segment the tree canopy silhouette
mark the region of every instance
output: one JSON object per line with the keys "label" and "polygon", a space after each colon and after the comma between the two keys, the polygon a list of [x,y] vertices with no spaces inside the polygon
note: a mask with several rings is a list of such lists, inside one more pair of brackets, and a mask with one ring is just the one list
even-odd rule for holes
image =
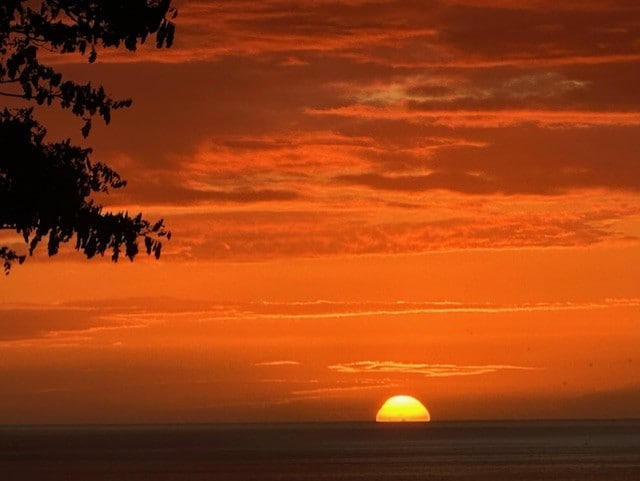
{"label": "tree canopy silhouette", "polygon": [[[88,137],[95,116],[110,124],[112,111],[130,106],[131,99],[112,99],[101,86],[79,83],[67,79],[53,67],[41,62],[42,52],[51,60],[54,54],[82,54],[91,63],[96,61],[100,49],[122,47],[133,51],[150,37],[154,37],[157,48],[172,47],[175,29],[172,20],[178,13],[169,0],[3,0],[0,4],[0,94],[7,102],[0,110],[0,229],[14,229],[24,240],[29,256],[46,237],[48,254],[55,255],[61,245],[75,237],[75,247],[88,258],[109,253],[115,262],[123,255],[132,260],[139,253],[139,240],[148,254],[160,257],[163,238],[171,238],[162,220],[152,223],[139,215],[131,216],[126,212],[108,213],[90,197],[94,193],[105,193],[125,186],[126,182],[108,166],[90,159],[91,149],[73,145],[70,139],[52,143],[46,142],[46,128],[35,119],[32,104],[54,106],[66,109],[81,119],[81,135]],[[13,262],[23,263],[27,255],[0,244],[0,261],[8,274]]]}

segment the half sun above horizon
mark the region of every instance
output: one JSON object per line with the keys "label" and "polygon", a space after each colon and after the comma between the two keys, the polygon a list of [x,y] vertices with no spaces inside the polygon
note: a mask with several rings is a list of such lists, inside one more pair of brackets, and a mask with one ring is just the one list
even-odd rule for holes
{"label": "half sun above horizon", "polygon": [[430,414],[424,405],[414,397],[406,395],[397,395],[388,399],[382,406],[377,413],[376,418],[376,422],[430,422]]}

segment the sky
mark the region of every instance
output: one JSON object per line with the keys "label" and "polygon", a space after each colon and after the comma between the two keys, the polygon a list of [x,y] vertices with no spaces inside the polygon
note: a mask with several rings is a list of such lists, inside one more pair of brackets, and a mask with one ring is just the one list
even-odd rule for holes
{"label": "sky", "polygon": [[[94,149],[93,158],[110,164],[128,180],[127,188],[100,199],[112,211],[142,212],[151,219],[164,218],[173,235],[159,261],[138,256],[134,263],[84,258],[70,247],[51,259],[40,251],[0,281],[0,424],[67,423],[242,422],[372,420],[387,397],[405,393],[422,400],[434,420],[640,417],[640,92],[640,3],[621,0],[312,0],[225,1],[185,0],[178,2],[176,44],[169,50],[100,51],[95,65],[73,55],[50,58],[70,78],[103,84],[114,97],[134,99],[131,109],[116,112],[109,127],[97,123],[86,142],[80,137],[81,120],[53,108],[37,110],[51,141],[69,137]],[[19,246],[13,233],[2,232],[2,243]]]}

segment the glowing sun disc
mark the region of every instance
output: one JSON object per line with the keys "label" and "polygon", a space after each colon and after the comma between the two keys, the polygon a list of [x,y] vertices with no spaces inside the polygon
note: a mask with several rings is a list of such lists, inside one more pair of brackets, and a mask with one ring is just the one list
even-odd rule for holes
{"label": "glowing sun disc", "polygon": [[430,414],[424,405],[412,396],[404,395],[398,395],[390,398],[384,403],[377,413],[376,418],[376,422],[430,422]]}

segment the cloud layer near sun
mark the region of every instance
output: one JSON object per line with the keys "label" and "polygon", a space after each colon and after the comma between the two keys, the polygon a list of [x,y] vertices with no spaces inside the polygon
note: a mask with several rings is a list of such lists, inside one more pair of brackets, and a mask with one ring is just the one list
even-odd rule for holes
{"label": "cloud layer near sun", "polygon": [[[187,325],[196,321],[203,326],[227,323],[235,325],[285,322],[294,323],[331,323],[337,326],[351,322],[360,323],[373,319],[379,322],[391,323],[425,317],[455,318],[459,316],[576,315],[582,312],[614,313],[623,310],[634,310],[640,308],[640,298],[610,298],[591,301],[538,302],[507,303],[443,301],[420,302],[412,301],[378,302],[317,301],[220,303],[205,301],[178,301],[174,299],[142,298],[112,302],[79,302],[60,304],[7,304],[0,306],[0,346],[7,347],[29,345],[53,347],[100,339],[104,332],[123,333],[153,329],[166,324]],[[328,369],[343,373],[373,372],[420,373],[431,376],[468,375],[507,369],[528,369],[524,367],[488,364],[482,365],[426,364],[385,361],[359,361],[333,364]],[[294,367],[302,364],[298,359],[257,360],[253,366],[265,368]]]}
{"label": "cloud layer near sun", "polygon": [[[472,303],[456,301],[392,302],[301,301],[279,302],[219,302],[165,297],[58,303],[3,305],[0,311],[0,347],[4,355],[0,375],[7,394],[0,399],[3,422],[137,422],[328,419],[369,419],[385,398],[405,391],[419,395],[441,419],[496,417],[502,415],[532,417],[547,415],[573,416],[575,411],[561,409],[566,399],[578,399],[586,392],[611,390],[618,392],[625,408],[612,403],[610,412],[637,412],[637,389],[625,394],[629,386],[637,386],[638,376],[634,365],[639,339],[637,320],[640,302],[637,298],[602,299],[598,301]],[[590,401],[585,413],[597,412],[598,404]],[[279,287],[290,290],[299,282],[292,281]],[[202,271],[190,269],[202,283]],[[254,271],[246,282],[258,282]]]}

